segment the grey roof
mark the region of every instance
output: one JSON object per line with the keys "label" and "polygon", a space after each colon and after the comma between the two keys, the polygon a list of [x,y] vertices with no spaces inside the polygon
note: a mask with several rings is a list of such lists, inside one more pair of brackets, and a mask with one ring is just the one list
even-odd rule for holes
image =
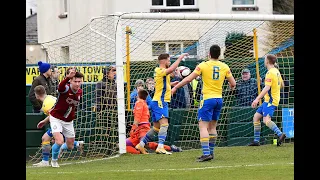
{"label": "grey roof", "polygon": [[38,44],[38,40],[37,27],[37,13],[35,13],[31,15],[26,18],[26,44]]}

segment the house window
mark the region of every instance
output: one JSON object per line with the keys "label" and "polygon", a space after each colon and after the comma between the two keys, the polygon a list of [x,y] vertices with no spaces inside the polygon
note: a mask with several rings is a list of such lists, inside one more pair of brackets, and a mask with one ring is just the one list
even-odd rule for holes
{"label": "house window", "polygon": [[182,43],[168,43],[168,51],[170,55],[176,55],[181,54],[182,50]]}
{"label": "house window", "polygon": [[186,40],[184,41],[176,41],[158,42],[153,42],[152,45],[152,55],[154,56],[158,56],[163,53],[168,53],[173,56],[176,56],[181,54],[182,53],[189,53],[190,57],[193,57],[197,55],[197,50],[198,42],[194,40]]}
{"label": "house window", "polygon": [[152,9],[184,9],[193,8],[197,8],[197,0],[152,0]]}
{"label": "house window", "polygon": [[249,7],[256,6],[255,2],[256,4],[255,0],[233,0],[233,7]]}
{"label": "house window", "polygon": [[152,52],[153,56],[158,56],[163,53],[166,52],[166,43],[162,43],[154,42],[156,43],[152,43]]}

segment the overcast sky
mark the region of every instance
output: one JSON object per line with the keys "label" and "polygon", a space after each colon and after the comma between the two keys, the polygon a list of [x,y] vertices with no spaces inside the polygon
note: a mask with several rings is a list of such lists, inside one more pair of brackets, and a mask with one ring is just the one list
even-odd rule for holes
{"label": "overcast sky", "polygon": [[34,10],[33,11],[34,14],[36,11],[36,7],[34,5],[36,4],[36,0],[26,0],[26,17],[30,16],[30,9]]}

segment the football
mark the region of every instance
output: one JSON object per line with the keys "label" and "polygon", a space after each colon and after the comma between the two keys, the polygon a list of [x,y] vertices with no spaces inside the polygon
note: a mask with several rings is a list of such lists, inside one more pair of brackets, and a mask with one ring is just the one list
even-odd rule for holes
{"label": "football", "polygon": [[191,72],[190,68],[189,68],[185,66],[179,66],[178,68],[180,73],[183,78],[189,75]]}

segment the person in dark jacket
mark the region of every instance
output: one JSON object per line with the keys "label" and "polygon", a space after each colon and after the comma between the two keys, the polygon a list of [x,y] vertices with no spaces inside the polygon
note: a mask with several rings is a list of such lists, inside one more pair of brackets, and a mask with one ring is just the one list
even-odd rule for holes
{"label": "person in dark jacket", "polygon": [[251,78],[250,70],[248,69],[243,69],[241,73],[241,79],[236,82],[237,84],[235,91],[236,102],[235,106],[251,106],[251,104],[258,95],[257,80],[253,78]]}
{"label": "person in dark jacket", "polygon": [[[193,91],[192,87],[190,83],[189,83],[185,85],[177,90],[177,91],[172,97],[170,104],[169,103],[170,108],[176,109],[179,108],[193,108],[194,106],[194,102]],[[176,70],[172,75],[171,78],[171,82],[178,82],[182,81],[184,77]]]}
{"label": "person in dark jacket", "polygon": [[53,65],[51,65],[51,69],[52,73],[50,80],[51,78],[52,84],[51,91],[53,96],[56,97],[58,96],[58,86],[60,82],[59,77],[60,79],[60,72],[57,66]]}
{"label": "person in dark jacket", "polygon": [[100,111],[104,111],[108,109],[116,109],[117,107],[117,85],[115,80],[116,72],[116,67],[113,65],[111,65],[104,69],[103,75],[103,79],[96,84],[96,91],[95,89],[96,95],[96,111],[98,112]]}
{"label": "person in dark jacket", "polygon": [[[255,99],[258,95],[258,90],[257,81],[255,78],[251,78],[250,70],[248,69],[243,69],[241,73],[241,79],[236,82],[237,84],[235,91],[234,91],[236,99],[236,103],[235,106],[251,106],[251,104]],[[263,87],[262,83],[261,81],[261,87]]]}
{"label": "person in dark jacket", "polygon": [[155,82],[153,78],[150,77],[146,79],[146,88],[151,98],[153,98],[154,92],[155,94],[155,88],[154,90],[155,84]]}
{"label": "person in dark jacket", "polygon": [[34,88],[39,85],[41,85],[45,87],[46,93],[49,95],[51,95],[55,92],[52,92],[52,82],[50,78],[51,78],[52,73],[51,66],[49,63],[45,63],[41,61],[38,62],[38,63],[40,74],[40,75],[33,80],[32,85],[30,89],[28,97],[33,107],[33,112],[36,113],[40,113],[40,110],[42,106],[42,102],[36,99],[34,91]]}
{"label": "person in dark jacket", "polygon": [[105,154],[112,154],[116,149],[116,144],[118,135],[117,126],[118,128],[117,97],[117,86],[115,78],[116,78],[116,68],[114,65],[110,65],[103,70],[103,78],[101,81],[97,82],[95,92],[96,96],[96,100],[95,104],[96,108],[96,121],[94,126],[99,134],[103,135],[99,141],[93,143],[97,144],[96,145],[105,147],[109,150]]}

